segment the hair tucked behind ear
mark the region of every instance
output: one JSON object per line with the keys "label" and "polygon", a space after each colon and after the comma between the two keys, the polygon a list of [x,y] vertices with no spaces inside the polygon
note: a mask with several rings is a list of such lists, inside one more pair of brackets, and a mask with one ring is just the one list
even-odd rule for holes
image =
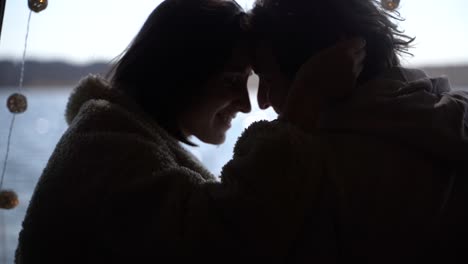
{"label": "hair tucked behind ear", "polygon": [[299,68],[310,56],[344,38],[360,36],[367,40],[367,55],[364,69],[361,75],[362,80],[370,79],[385,69],[399,64],[398,54],[407,53],[411,43],[414,39],[405,35],[392,20],[402,20],[397,12],[393,15],[383,9],[378,1],[374,0],[257,0],[256,4],[251,13],[251,24],[254,36],[271,42],[282,71],[291,79]]}

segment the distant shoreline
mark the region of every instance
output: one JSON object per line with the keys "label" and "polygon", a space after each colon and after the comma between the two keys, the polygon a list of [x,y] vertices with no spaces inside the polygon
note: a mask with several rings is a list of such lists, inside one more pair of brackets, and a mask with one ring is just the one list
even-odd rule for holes
{"label": "distant shoreline", "polygon": [[[24,87],[73,87],[84,77],[90,74],[99,74],[105,76],[111,67],[111,63],[99,62],[88,64],[76,64],[60,61],[43,62],[41,61],[27,61],[25,65]],[[415,66],[424,70],[429,76],[434,77],[445,75],[449,78],[451,84],[455,87],[468,87],[468,61],[467,64],[439,66],[430,65],[426,66]],[[18,62],[5,60],[0,62],[0,89],[7,87],[17,87],[20,76],[21,64]],[[258,84],[258,78],[251,78],[248,83],[253,86]]]}
{"label": "distant shoreline", "polygon": [[[102,62],[82,65],[78,65],[60,61],[51,62],[31,61],[27,61],[25,64],[24,87],[34,87],[38,86],[57,87],[74,86],[84,77],[90,74],[95,74],[106,75],[110,68],[110,64]],[[18,86],[21,69],[21,63],[14,61],[0,61],[0,89],[3,87],[13,87]]]}

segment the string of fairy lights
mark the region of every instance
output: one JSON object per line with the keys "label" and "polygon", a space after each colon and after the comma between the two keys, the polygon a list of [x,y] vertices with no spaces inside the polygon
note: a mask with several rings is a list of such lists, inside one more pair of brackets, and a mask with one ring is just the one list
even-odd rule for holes
{"label": "string of fairy lights", "polygon": [[[17,93],[14,93],[8,97],[6,105],[9,110],[12,114],[8,135],[5,158],[3,164],[0,181],[0,209],[14,209],[19,203],[18,197],[15,191],[3,189],[3,185],[8,161],[12,133],[15,121],[16,115],[24,113],[27,109],[28,105],[26,96],[22,94],[22,90],[24,75],[25,62],[29,32],[29,28],[32,12],[39,13],[48,7],[48,0],[28,0],[28,6],[30,10],[27,26],[27,31],[25,39],[20,79]],[[392,11],[396,10],[399,6],[401,0],[380,0],[381,5],[385,10]]]}
{"label": "string of fairy lights", "polygon": [[17,115],[24,113],[27,109],[28,105],[26,96],[22,92],[24,75],[25,63],[30,24],[32,12],[38,13],[47,8],[48,0],[28,0],[28,6],[30,10],[27,25],[27,31],[25,39],[19,84],[18,87],[18,92],[14,93],[7,98],[6,106],[12,115],[8,132],[8,136],[6,150],[5,158],[4,160],[0,178],[0,209],[13,209],[20,203],[17,195],[14,191],[3,189],[3,185],[5,177],[10,149],[11,139],[15,121]]}

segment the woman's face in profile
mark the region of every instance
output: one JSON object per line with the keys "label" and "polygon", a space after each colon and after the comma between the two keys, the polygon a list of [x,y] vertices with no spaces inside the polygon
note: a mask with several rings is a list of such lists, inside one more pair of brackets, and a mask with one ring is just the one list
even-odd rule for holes
{"label": "woman's face in profile", "polygon": [[180,123],[182,130],[186,136],[195,136],[204,143],[215,144],[220,144],[225,141],[226,133],[231,126],[231,122],[235,117],[238,112],[248,113],[251,109],[247,85],[247,81],[251,73],[250,61],[248,57],[247,49],[242,47],[236,47],[233,51],[231,58],[227,63],[223,71],[211,77],[205,84],[203,88],[204,93],[204,97],[198,97],[199,101],[193,102],[192,107],[181,116]]}

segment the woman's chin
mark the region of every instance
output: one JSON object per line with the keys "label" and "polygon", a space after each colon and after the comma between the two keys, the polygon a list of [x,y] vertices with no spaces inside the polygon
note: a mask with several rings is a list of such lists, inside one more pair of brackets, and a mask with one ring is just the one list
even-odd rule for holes
{"label": "woman's chin", "polygon": [[205,139],[206,140],[201,140],[205,143],[213,145],[219,145],[224,143],[226,139],[225,133],[223,136],[214,137]]}
{"label": "woman's chin", "polygon": [[216,132],[218,133],[210,133],[212,134],[197,137],[199,140],[207,144],[218,145],[219,145],[225,142],[226,138],[226,131],[228,131],[224,129],[220,129]]}

